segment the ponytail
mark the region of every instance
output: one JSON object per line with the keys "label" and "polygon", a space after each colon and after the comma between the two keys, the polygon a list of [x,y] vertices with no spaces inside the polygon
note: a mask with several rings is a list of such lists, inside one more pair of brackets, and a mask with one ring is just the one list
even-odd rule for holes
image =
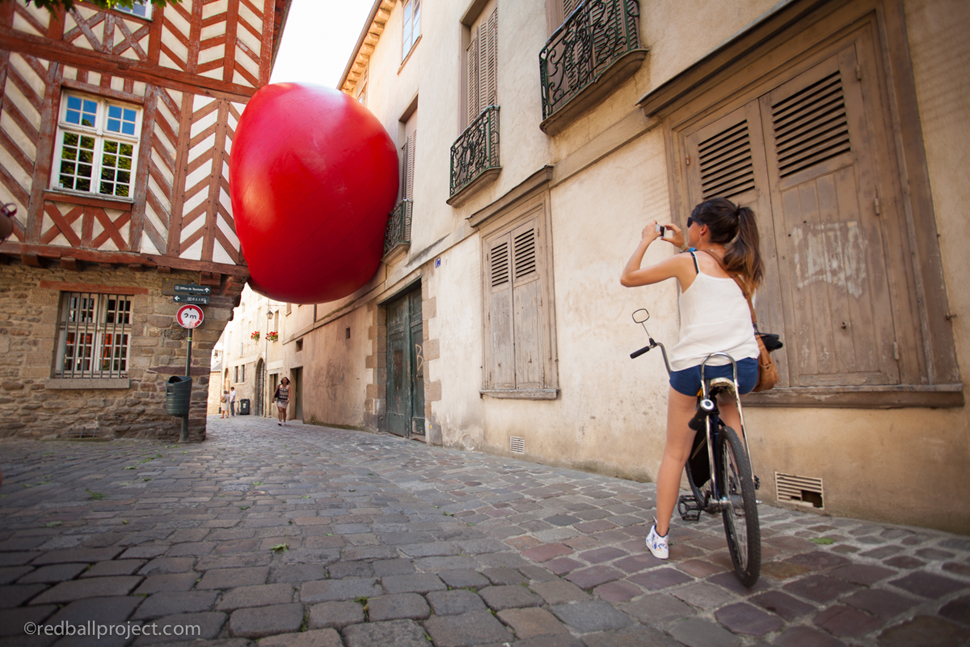
{"label": "ponytail", "polygon": [[724,246],[726,251],[723,261],[728,271],[741,277],[750,292],[754,292],[762,283],[764,276],[764,265],[760,252],[760,238],[754,213],[749,207],[740,207],[725,198],[713,198],[697,205],[692,212],[692,218],[707,226],[711,233],[711,241]]}
{"label": "ponytail", "polygon": [[737,212],[739,223],[738,234],[732,243],[726,247],[724,262],[728,269],[741,275],[747,284],[749,291],[754,292],[762,283],[764,276],[764,265],[760,252],[760,238],[753,211],[747,207],[738,207]]}

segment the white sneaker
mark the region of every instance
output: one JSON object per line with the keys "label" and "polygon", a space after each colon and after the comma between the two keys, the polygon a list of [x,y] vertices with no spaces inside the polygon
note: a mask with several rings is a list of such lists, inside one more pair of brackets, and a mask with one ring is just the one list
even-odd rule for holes
{"label": "white sneaker", "polygon": [[656,524],[654,524],[651,529],[650,533],[646,539],[646,546],[657,559],[668,559],[669,555],[667,536],[661,536],[656,531]]}

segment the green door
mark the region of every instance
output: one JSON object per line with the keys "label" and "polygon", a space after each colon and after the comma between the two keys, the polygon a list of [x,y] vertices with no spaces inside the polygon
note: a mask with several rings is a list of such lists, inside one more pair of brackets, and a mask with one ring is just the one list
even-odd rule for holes
{"label": "green door", "polygon": [[387,304],[387,430],[401,436],[424,435],[424,408],[422,330],[421,292],[417,289]]}

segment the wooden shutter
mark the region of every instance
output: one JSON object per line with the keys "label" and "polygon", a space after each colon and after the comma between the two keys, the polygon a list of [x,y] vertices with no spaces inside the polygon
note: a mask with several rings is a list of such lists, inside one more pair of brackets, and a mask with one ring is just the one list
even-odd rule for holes
{"label": "wooden shutter", "polygon": [[575,9],[580,5],[582,0],[562,0],[562,22],[564,22]]}
{"label": "wooden shutter", "polygon": [[[780,293],[780,281],[777,270],[770,196],[767,190],[768,180],[759,103],[755,100],[687,134],[686,139],[689,210],[702,201],[715,197],[725,197],[740,205],[751,208],[756,215],[761,239],[761,252],[766,265],[765,282],[756,295],[755,304],[760,330],[785,335],[785,322]],[[787,359],[783,352],[772,353],[780,375],[779,387],[789,386]]]}
{"label": "wooden shutter", "polygon": [[782,294],[789,323],[787,345],[793,386],[899,384],[898,348],[895,344],[894,315],[884,241],[875,209],[877,197],[862,87],[858,79],[855,46],[850,47],[771,91],[760,99],[768,165],[768,176],[782,281]]}
{"label": "wooden shutter", "polygon": [[497,29],[498,25],[497,18],[498,12],[497,7],[482,26],[483,33],[487,34],[487,47],[483,59],[485,63],[483,71],[485,93],[479,110],[492,105],[497,105],[497,61],[498,39]]}
{"label": "wooden shutter", "polygon": [[402,170],[401,183],[402,199],[414,200],[413,199],[414,168],[416,136],[416,131],[408,137],[402,150]]}
{"label": "wooden shutter", "polygon": [[469,125],[486,107],[497,104],[497,50],[498,44],[497,25],[497,8],[486,17],[480,20],[471,30],[471,41],[466,51],[467,95],[468,112],[467,117]]}
{"label": "wooden shutter", "polygon": [[512,248],[511,233],[506,233],[488,242],[485,263],[486,267],[487,287],[486,293],[487,309],[486,329],[488,333],[486,341],[486,389],[512,389],[515,385],[514,376],[512,290]]}
{"label": "wooden shutter", "polygon": [[538,389],[543,387],[544,375],[542,295],[540,238],[537,218],[513,229],[511,233],[513,277],[513,304],[515,383],[517,389]]}
{"label": "wooden shutter", "polygon": [[477,117],[479,110],[479,65],[478,42],[477,30],[473,30],[471,42],[466,50],[467,98],[467,124],[469,124]]}

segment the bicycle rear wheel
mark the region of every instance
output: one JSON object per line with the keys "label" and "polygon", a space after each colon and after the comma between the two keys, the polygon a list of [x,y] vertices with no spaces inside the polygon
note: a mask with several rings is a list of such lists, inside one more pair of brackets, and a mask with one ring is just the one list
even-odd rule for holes
{"label": "bicycle rear wheel", "polygon": [[752,471],[743,443],[733,429],[724,425],[720,431],[717,465],[719,485],[722,489],[721,495],[728,498],[730,505],[725,508],[722,513],[728,544],[736,574],[743,585],[749,587],[754,585],[760,576],[761,556],[760,527]]}

